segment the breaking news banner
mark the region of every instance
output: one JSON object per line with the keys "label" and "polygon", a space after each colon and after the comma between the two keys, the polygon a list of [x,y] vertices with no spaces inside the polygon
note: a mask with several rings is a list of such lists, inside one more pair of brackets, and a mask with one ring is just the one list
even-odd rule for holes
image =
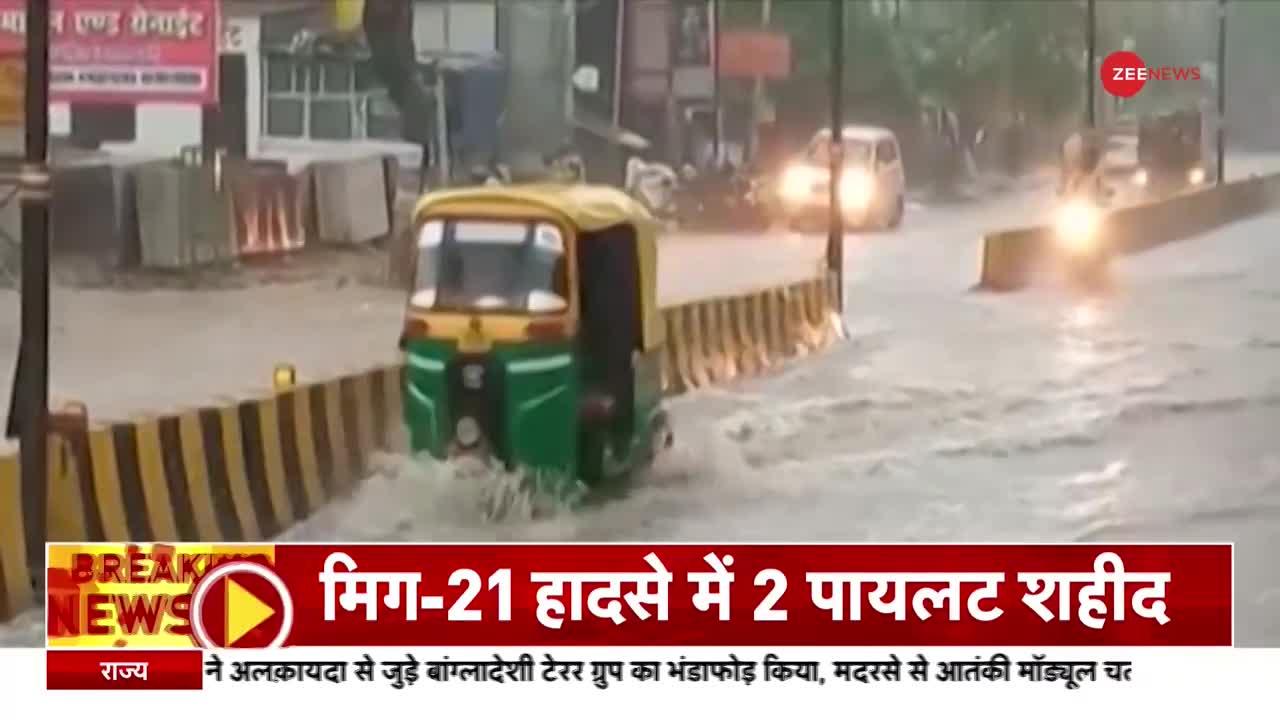
{"label": "breaking news banner", "polygon": [[[46,686],[49,690],[141,691],[187,690],[226,695],[265,692],[315,700],[332,688],[372,693],[481,693],[535,686],[546,692],[643,692],[657,702],[698,686],[769,688],[820,694],[852,688],[955,687],[1051,690],[1069,695],[1140,687],[1168,691],[1170,658],[1216,667],[1233,643],[1232,545],[658,545],[612,544],[346,545],[288,544],[165,545],[50,544],[48,550]],[[1163,673],[1145,677],[1140,656],[1157,658]]]}

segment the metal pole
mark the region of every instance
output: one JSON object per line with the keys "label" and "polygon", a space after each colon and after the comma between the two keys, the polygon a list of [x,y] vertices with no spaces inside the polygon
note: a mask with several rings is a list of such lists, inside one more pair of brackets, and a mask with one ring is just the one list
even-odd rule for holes
{"label": "metal pole", "polygon": [[716,168],[721,164],[722,156],[722,108],[719,41],[721,29],[721,19],[722,15],[720,0],[710,0],[711,30],[710,47],[713,81],[713,125],[712,132],[713,156]]}
{"label": "metal pole", "polygon": [[572,137],[573,133],[576,100],[573,80],[576,67],[576,28],[577,10],[575,0],[564,0],[563,5],[565,42],[564,49],[565,97],[565,120],[569,136]]}
{"label": "metal pole", "polygon": [[830,88],[831,140],[829,158],[830,163],[829,230],[827,254],[828,268],[836,276],[837,310],[842,312],[844,293],[843,270],[844,218],[841,194],[843,167],[843,106],[845,11],[844,0],[831,0],[831,61]]}
{"label": "metal pole", "polygon": [[1218,111],[1218,119],[1216,131],[1216,139],[1218,162],[1216,180],[1219,185],[1225,181],[1225,134],[1226,112],[1226,74],[1227,52],[1226,47],[1227,35],[1226,31],[1227,9],[1226,0],[1219,0],[1218,7],[1219,26],[1218,31],[1218,56],[1217,60],[1218,68],[1218,95],[1217,99]]}
{"label": "metal pole", "polygon": [[[763,119],[766,100],[766,91],[764,77],[755,78],[752,109],[752,155],[757,156],[760,149],[760,142],[759,129]],[[771,23],[772,11],[772,0],[761,0],[761,30],[768,30]]]}
{"label": "metal pole", "polygon": [[47,508],[47,452],[49,369],[49,207],[51,185],[47,160],[49,91],[49,0],[27,0],[25,74],[25,153],[19,179],[21,218],[21,369],[17,389],[21,396],[20,465],[24,517],[28,539],[27,560],[38,587],[43,587]]}
{"label": "metal pole", "polygon": [[1095,66],[1096,52],[1096,9],[1095,0],[1087,0],[1086,40],[1087,50],[1086,86],[1087,106],[1087,124],[1089,128],[1096,128],[1096,116],[1095,107],[1097,74]]}

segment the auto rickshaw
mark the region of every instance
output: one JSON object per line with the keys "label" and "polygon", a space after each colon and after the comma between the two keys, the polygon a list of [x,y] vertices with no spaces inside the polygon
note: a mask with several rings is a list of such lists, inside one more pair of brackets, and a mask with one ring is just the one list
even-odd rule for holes
{"label": "auto rickshaw", "polygon": [[1203,152],[1201,114],[1196,111],[1181,111],[1161,115],[1145,116],[1139,120],[1137,153],[1139,166],[1133,177],[1134,184],[1143,189],[1148,197],[1158,199],[1202,186],[1206,180]]}
{"label": "auto rickshaw", "polygon": [[661,355],[666,336],[656,297],[657,223],[640,204],[618,189],[580,183],[452,189],[423,196],[415,210],[416,261],[400,346],[405,355],[404,415],[412,449],[446,461],[469,455],[506,470],[528,472],[591,488],[639,469],[672,444],[671,429],[662,406]]}

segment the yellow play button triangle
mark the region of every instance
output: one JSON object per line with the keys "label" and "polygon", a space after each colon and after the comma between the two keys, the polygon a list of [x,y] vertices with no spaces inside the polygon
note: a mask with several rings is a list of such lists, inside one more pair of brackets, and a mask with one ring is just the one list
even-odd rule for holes
{"label": "yellow play button triangle", "polygon": [[225,645],[230,647],[275,614],[276,611],[247,590],[243,586],[228,578],[226,582],[225,617]]}

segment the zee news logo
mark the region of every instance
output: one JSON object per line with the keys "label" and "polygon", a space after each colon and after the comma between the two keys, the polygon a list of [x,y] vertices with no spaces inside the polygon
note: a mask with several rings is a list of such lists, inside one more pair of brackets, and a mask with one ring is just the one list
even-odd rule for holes
{"label": "zee news logo", "polygon": [[1148,66],[1137,53],[1130,51],[1118,51],[1110,54],[1105,58],[1101,66],[1101,80],[1104,90],[1115,97],[1126,98],[1132,97],[1142,90],[1148,81],[1201,81],[1201,69],[1197,66]]}

